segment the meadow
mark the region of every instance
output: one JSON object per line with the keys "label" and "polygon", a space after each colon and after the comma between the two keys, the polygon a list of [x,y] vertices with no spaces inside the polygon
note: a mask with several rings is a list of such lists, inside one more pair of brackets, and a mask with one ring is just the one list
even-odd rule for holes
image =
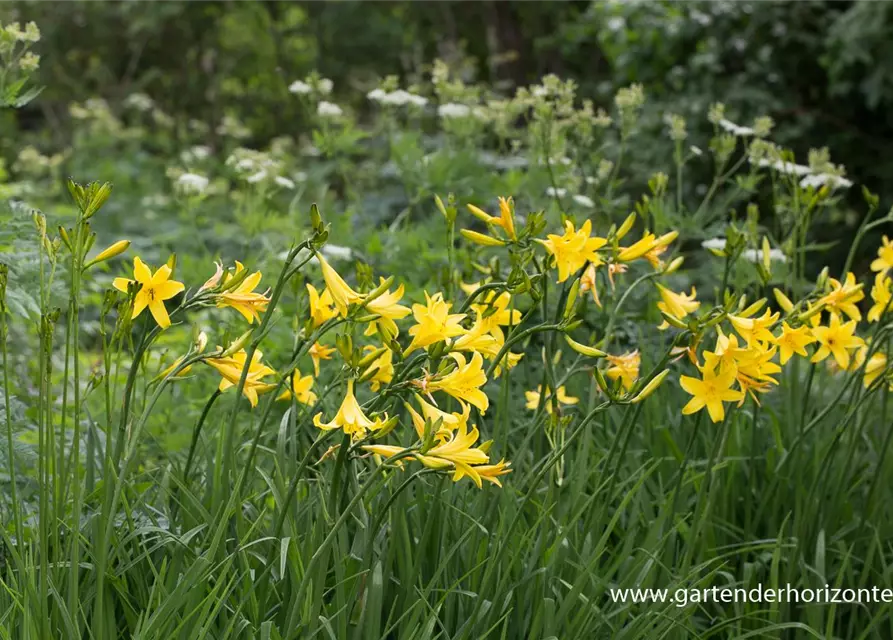
{"label": "meadow", "polygon": [[[888,397],[893,386],[893,244],[888,238],[893,210],[821,147],[799,154],[777,141],[771,115],[745,119],[711,98],[695,119],[664,112],[656,138],[641,126],[650,95],[640,83],[618,86],[600,104],[581,94],[577,82],[551,74],[509,92],[469,78],[439,59],[417,83],[389,76],[361,88],[340,85],[316,71],[281,83],[282,98],[304,126],[259,143],[235,112],[204,120],[169,112],[148,92],[93,97],[67,105],[68,147],[50,148],[21,130],[12,160],[0,166],[0,426],[0,639],[143,639],[822,638],[893,638],[893,597],[864,600],[866,592],[889,589],[893,567],[893,425]],[[10,114],[39,105],[40,26],[31,21],[0,24],[0,110]],[[714,588],[854,593],[834,602],[716,599]],[[837,224],[839,247],[815,232]],[[632,596],[647,589],[667,590],[668,598]]]}

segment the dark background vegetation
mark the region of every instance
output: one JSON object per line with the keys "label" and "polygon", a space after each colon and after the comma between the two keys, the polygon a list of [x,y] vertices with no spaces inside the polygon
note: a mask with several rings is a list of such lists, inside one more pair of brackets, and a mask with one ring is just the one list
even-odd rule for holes
{"label": "dark background vegetation", "polygon": [[[552,73],[577,80],[581,95],[608,106],[616,88],[635,82],[644,84],[650,105],[644,125],[654,133],[654,151],[666,158],[663,115],[671,111],[688,117],[690,131],[708,127],[704,114],[711,101],[727,102],[729,118],[745,124],[758,115],[771,115],[778,124],[773,139],[794,149],[802,163],[809,148],[829,146],[834,162],[845,165],[849,176],[882,196],[881,207],[889,207],[893,189],[885,179],[893,165],[889,151],[893,133],[893,6],[887,2],[492,2],[11,2],[0,5],[0,20],[35,20],[42,29],[40,82],[47,87],[41,98],[19,113],[6,113],[0,150],[11,160],[18,148],[9,132],[17,128],[40,133],[48,149],[66,147],[68,104],[101,95],[114,106],[132,92],[147,92],[167,113],[215,123],[227,112],[238,116],[253,132],[246,145],[260,146],[276,135],[304,133],[299,107],[287,92],[288,83],[314,69],[335,81],[335,98],[361,111],[368,106],[363,95],[382,77],[395,73],[408,83],[426,76],[435,57],[466,65],[468,80],[483,80],[507,92]],[[818,234],[832,237],[840,231],[833,222]],[[855,206],[862,201],[859,188],[849,192]],[[643,168],[661,164],[642,157]]]}

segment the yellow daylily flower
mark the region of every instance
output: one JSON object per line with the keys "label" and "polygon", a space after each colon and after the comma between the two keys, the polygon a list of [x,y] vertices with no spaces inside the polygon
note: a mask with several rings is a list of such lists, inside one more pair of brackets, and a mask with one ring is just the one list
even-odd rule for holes
{"label": "yellow daylily flower", "polygon": [[507,292],[502,292],[497,295],[495,292],[488,292],[478,298],[479,302],[473,303],[471,307],[477,315],[478,320],[483,326],[483,331],[490,333],[500,341],[500,347],[505,338],[501,326],[514,326],[520,323],[522,316],[521,311],[509,308],[511,301],[511,294]]}
{"label": "yellow daylily flower", "polygon": [[858,350],[849,369],[851,371],[858,371],[864,365],[863,384],[866,389],[879,377],[883,374],[887,366],[887,358],[885,354],[881,352],[876,352],[870,357],[866,365],[865,360],[868,349],[868,345],[864,344]]}
{"label": "yellow daylily flower", "polygon": [[[398,328],[395,321],[406,317],[410,312],[409,308],[399,304],[404,294],[404,285],[400,284],[394,292],[387,291],[364,305],[367,310],[380,316],[377,320],[370,324],[365,333],[367,335],[374,335],[376,326],[392,339],[398,335]],[[384,283],[386,279],[382,278],[380,282]]]}
{"label": "yellow daylily flower", "polygon": [[[367,370],[377,368],[376,373],[369,379],[371,391],[378,391],[382,384],[389,384],[393,378],[394,368],[392,360],[393,355],[390,349],[385,349],[379,356],[368,365]],[[363,349],[368,353],[375,351],[376,347],[367,344]]]}
{"label": "yellow daylily flower", "polygon": [[[542,385],[539,385],[535,391],[526,391],[525,395],[527,402],[525,407],[529,410],[536,410],[539,405],[542,392]],[[563,385],[558,387],[555,396],[559,404],[568,405],[574,405],[579,402],[579,398],[567,395],[566,389]],[[553,410],[550,398],[546,398],[545,407],[547,413],[551,414]],[[547,396],[551,394],[551,390],[546,386],[546,392]]]}
{"label": "yellow daylily flower", "polygon": [[516,239],[516,234],[514,224],[514,203],[512,198],[498,197],[500,212],[500,218],[497,224],[503,228],[510,239]]}
{"label": "yellow daylily flower", "polygon": [[460,324],[466,314],[449,314],[452,303],[445,302],[442,293],[437,293],[431,296],[425,291],[426,305],[414,304],[411,309],[417,324],[409,329],[409,334],[413,339],[406,351],[407,354],[417,348],[423,348],[435,343],[464,334],[466,330]]}
{"label": "yellow daylily flower", "polygon": [[511,472],[512,470],[508,468],[511,463],[501,459],[497,464],[480,465],[473,467],[474,470],[481,479],[486,480],[500,487],[503,487],[498,478]]}
{"label": "yellow daylily flower", "polygon": [[163,265],[153,274],[148,266],[141,261],[139,257],[134,257],[134,280],[123,278],[114,278],[113,287],[126,293],[129,285],[134,281],[141,285],[135,297],[132,318],[138,317],[147,306],[150,312],[157,323],[162,329],[168,328],[171,324],[169,316],[164,305],[164,301],[174,297],[185,289],[184,283],[170,280],[171,268],[167,265]]}
{"label": "yellow daylily flower", "polygon": [[475,352],[469,363],[461,353],[454,352],[449,355],[457,362],[457,368],[449,373],[425,382],[423,390],[429,393],[436,391],[442,391],[464,402],[468,402],[478,408],[481,413],[485,413],[489,405],[488,396],[480,389],[486,382],[486,375],[483,370],[483,359],[480,353]]}
{"label": "yellow daylily flower", "polygon": [[424,454],[417,455],[417,459],[424,465],[433,469],[442,469],[451,467],[455,468],[452,479],[455,482],[466,476],[470,477],[478,488],[482,487],[481,477],[474,468],[474,465],[483,465],[489,463],[489,457],[481,449],[474,447],[480,434],[475,426],[469,432],[466,422],[461,421],[449,439],[432,448]]}
{"label": "yellow daylily flower", "polygon": [[321,295],[312,284],[307,283],[306,286],[308,292],[310,316],[312,320],[314,328],[318,327],[328,320],[337,316],[338,313],[328,289],[324,289]]}
{"label": "yellow daylily flower", "polygon": [[[514,204],[512,198],[499,197],[500,217],[491,216],[480,208],[471,204],[466,205],[469,211],[476,217],[486,223],[501,227],[509,238],[513,240],[517,238],[514,225]],[[504,243],[496,241],[500,244]]]}
{"label": "yellow daylily flower", "polygon": [[313,363],[315,377],[319,376],[319,368],[321,360],[330,360],[336,349],[317,342],[315,342],[308,351]]}
{"label": "yellow daylily flower", "polygon": [[856,303],[864,299],[863,285],[856,283],[854,274],[851,272],[846,275],[845,282],[841,284],[837,279],[830,278],[829,281],[832,287],[831,291],[816,302],[833,314],[840,312],[848,316],[851,320],[860,321],[862,317]]}
{"label": "yellow daylily flower", "polygon": [[470,406],[461,402],[462,413],[446,413],[420,396],[415,395],[421,411],[421,415],[408,403],[404,404],[409,412],[415,429],[420,440],[424,440],[426,420],[435,425],[439,419],[442,423],[434,437],[442,441],[450,436],[452,429],[456,428],[460,422],[467,421],[470,414]]}
{"label": "yellow daylily flower", "polygon": [[654,269],[658,270],[663,268],[664,264],[660,256],[665,253],[669,246],[678,236],[678,231],[672,231],[657,238],[653,247],[642,256],[649,262]]}
{"label": "yellow daylily flower", "polygon": [[596,275],[596,264],[590,263],[586,268],[580,279],[579,288],[579,292],[590,292],[594,302],[600,309],[602,307],[597,290]]}
{"label": "yellow daylily flower", "polygon": [[768,308],[761,317],[755,318],[749,318],[730,314],[728,317],[734,328],[749,345],[754,342],[773,343],[776,337],[771,333],[771,328],[779,318],[780,314],[778,312],[772,313]]}
{"label": "yellow daylily flower", "polygon": [[620,262],[630,262],[643,256],[658,246],[656,237],[652,232],[647,232],[639,241],[628,247],[621,247],[616,259]]}
{"label": "yellow daylily flower", "polygon": [[[674,318],[681,320],[698,309],[701,303],[696,300],[696,288],[692,285],[691,293],[687,295],[684,292],[676,293],[660,284],[656,284],[661,297],[661,301],[657,303],[658,309],[664,313]],[[665,320],[658,328],[663,329],[667,328],[669,325]]]}
{"label": "yellow daylily flower", "polygon": [[606,374],[610,380],[614,380],[621,379],[623,388],[627,390],[631,389],[638,377],[641,362],[641,358],[638,350],[617,356],[608,355],[606,358],[611,366],[607,369]]}
{"label": "yellow daylily flower", "polygon": [[879,248],[877,253],[878,257],[874,259],[870,266],[872,271],[885,272],[893,267],[893,244],[885,234],[882,238],[882,246]]}
{"label": "yellow daylily flower", "polygon": [[737,402],[743,399],[745,393],[740,390],[735,390],[731,388],[736,381],[736,371],[734,367],[721,365],[715,369],[706,369],[702,371],[702,379],[685,376],[680,376],[680,384],[685,391],[693,396],[682,410],[682,415],[688,415],[696,412],[706,407],[711,420],[715,423],[723,420],[725,416],[724,402]]}
{"label": "yellow daylily flower", "polygon": [[812,357],[811,362],[820,362],[832,354],[838,366],[845,370],[850,364],[850,351],[861,347],[864,343],[863,339],[855,335],[857,320],[851,320],[845,324],[841,324],[839,315],[832,312],[828,326],[819,326],[811,329],[820,347]]}
{"label": "yellow daylily flower", "polygon": [[320,253],[316,256],[321,268],[323,277],[328,291],[335,306],[342,317],[346,317],[348,306],[363,301],[363,295],[353,290],[334,269],[329,264]]}
{"label": "yellow daylily flower", "polygon": [[[258,400],[258,395],[272,390],[276,385],[263,382],[262,379],[267,376],[272,375],[276,372],[261,362],[263,352],[256,350],[248,367],[248,372],[243,389],[243,394],[249,401],[252,407],[256,407]],[[209,358],[204,361],[218,371],[222,377],[218,390],[222,392],[239,384],[246,362],[247,352],[243,349],[229,357]]]}
{"label": "yellow daylily flower", "polygon": [[590,237],[592,224],[590,220],[586,220],[579,230],[575,230],[574,224],[568,219],[565,223],[565,233],[561,235],[549,234],[546,241],[537,239],[554,258],[558,269],[558,282],[564,282],[571,275],[583,267],[588,261],[597,265],[603,262],[596,252],[608,242],[605,238],[597,237]]}
{"label": "yellow daylily flower", "polygon": [[470,329],[453,341],[451,348],[456,351],[464,351],[479,352],[489,358],[494,358],[498,353],[504,343],[504,339],[500,339],[488,332],[487,324],[483,321],[479,317]]}
{"label": "yellow daylily flower", "polygon": [[885,271],[877,274],[870,293],[871,297],[874,302],[867,315],[868,322],[875,322],[879,321],[883,314],[893,309],[893,304],[890,303],[893,296],[891,292],[891,279]]}
{"label": "yellow daylily flower", "polygon": [[354,440],[360,440],[370,431],[378,431],[388,419],[386,413],[383,417],[378,417],[373,420],[366,416],[356,399],[354,392],[354,380],[349,380],[347,384],[347,390],[341,405],[334,418],[328,422],[322,422],[322,412],[315,415],[313,419],[314,425],[323,430],[330,430],[341,429]]}
{"label": "yellow daylily flower", "polygon": [[[259,312],[265,312],[270,299],[264,294],[253,291],[259,284],[262,277],[262,273],[258,271],[246,277],[237,287],[218,295],[216,304],[218,308],[231,307],[235,309],[252,324],[256,320],[260,322]],[[233,274],[227,274],[223,282],[224,287],[234,278],[241,274],[245,269],[241,262],[235,261],[236,269]]]}
{"label": "yellow daylily flower", "polygon": [[314,378],[310,375],[302,376],[299,370],[295,369],[292,376],[292,382],[291,389],[285,389],[277,398],[277,400],[283,400],[290,399],[293,394],[299,404],[312,405],[317,401],[317,395],[311,390],[314,383]]}
{"label": "yellow daylily flower", "polygon": [[795,353],[806,358],[808,354],[805,347],[817,340],[812,335],[810,328],[804,325],[793,330],[786,322],[782,322],[781,333],[775,340],[779,348],[780,358],[780,364],[785,365]]}

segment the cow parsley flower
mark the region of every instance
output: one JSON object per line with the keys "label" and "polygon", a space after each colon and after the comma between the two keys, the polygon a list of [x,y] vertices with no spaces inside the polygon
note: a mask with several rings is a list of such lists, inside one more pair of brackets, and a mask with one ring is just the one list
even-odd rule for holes
{"label": "cow parsley flower", "polygon": [[833,189],[843,188],[845,189],[850,188],[853,184],[851,181],[841,176],[825,173],[818,173],[820,174],[806,175],[800,182],[800,186],[805,189],[810,188],[818,189],[826,185]]}
{"label": "cow parsley flower", "polygon": [[456,119],[468,117],[471,113],[471,109],[466,105],[455,103],[447,103],[438,106],[437,114],[441,117],[447,119]]}
{"label": "cow parsley flower", "polygon": [[343,110],[337,105],[333,103],[325,101],[320,101],[317,109],[317,113],[319,116],[331,118],[337,118],[343,116]]}
{"label": "cow parsley flower", "polygon": [[306,95],[312,93],[312,87],[308,84],[300,80],[295,80],[288,88],[289,92],[298,95]]}
{"label": "cow parsley flower", "polygon": [[754,128],[742,126],[723,118],[719,120],[718,125],[723,129],[736,136],[743,137],[747,137],[752,136],[756,133]]}
{"label": "cow parsley flower", "polygon": [[210,183],[208,177],[193,173],[184,173],[178,177],[175,184],[178,189],[183,193],[187,195],[196,195],[204,193]]}

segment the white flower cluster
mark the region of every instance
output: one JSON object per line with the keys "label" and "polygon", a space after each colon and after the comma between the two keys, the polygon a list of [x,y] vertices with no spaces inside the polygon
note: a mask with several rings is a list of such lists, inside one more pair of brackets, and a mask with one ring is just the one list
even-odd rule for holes
{"label": "white flower cluster", "polygon": [[440,117],[446,119],[460,119],[469,117],[471,114],[471,108],[467,105],[456,103],[446,103],[438,106],[437,112]]}
{"label": "white flower cluster", "polygon": [[317,108],[317,114],[322,117],[327,118],[340,118],[343,114],[343,110],[336,104],[326,101],[320,101]]}
{"label": "white flower cluster", "polygon": [[282,175],[283,171],[282,164],[268,153],[246,148],[236,148],[226,161],[226,165],[232,167],[240,177],[250,184],[257,184],[269,181],[282,188],[295,189],[295,182],[291,179]]}
{"label": "white flower cluster", "polygon": [[150,112],[155,106],[155,104],[151,97],[144,93],[136,92],[127,96],[123,102],[123,105],[128,108],[143,112]]}
{"label": "white flower cluster", "polygon": [[398,107],[408,105],[421,108],[425,107],[428,103],[428,99],[422,96],[411,93],[402,89],[398,89],[394,91],[388,92],[379,88],[371,91],[367,94],[367,98],[384,106],[394,106]]}
{"label": "white flower cluster", "polygon": [[303,80],[296,80],[289,85],[288,89],[292,94],[299,95],[309,95],[315,93],[322,95],[330,95],[333,89],[333,81],[327,78],[321,78],[313,76],[309,76]]}
{"label": "white flower cluster", "polygon": [[189,196],[194,195],[200,195],[205,192],[209,184],[209,178],[195,173],[183,173],[175,180],[175,187],[181,194]]}

